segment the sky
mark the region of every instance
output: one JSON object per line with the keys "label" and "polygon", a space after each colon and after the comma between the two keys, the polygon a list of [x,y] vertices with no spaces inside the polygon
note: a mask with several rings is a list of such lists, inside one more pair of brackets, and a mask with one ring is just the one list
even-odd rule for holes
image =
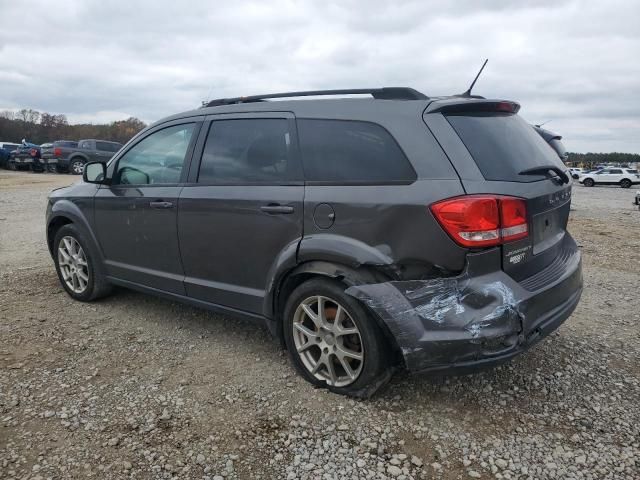
{"label": "sky", "polygon": [[109,122],[135,116],[148,123],[174,113],[195,108],[205,99],[295,90],[397,86],[411,86],[431,97],[464,92],[486,57],[490,60],[474,90],[475,94],[518,101],[522,106],[520,114],[531,123],[549,122],[545,127],[563,135],[567,150],[579,152],[640,152],[640,0],[581,1],[573,0],[504,1],[500,0],[413,1],[347,0],[337,1],[221,1],[0,0],[0,110],[30,108],[47,113],[66,114],[70,122]]}

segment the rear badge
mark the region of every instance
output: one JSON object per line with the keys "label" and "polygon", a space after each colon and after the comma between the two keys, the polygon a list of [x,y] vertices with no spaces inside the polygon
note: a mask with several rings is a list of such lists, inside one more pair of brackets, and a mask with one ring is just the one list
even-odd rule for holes
{"label": "rear badge", "polygon": [[511,251],[505,252],[505,258],[510,265],[516,265],[520,263],[527,258],[531,250],[531,244],[523,247],[515,249]]}

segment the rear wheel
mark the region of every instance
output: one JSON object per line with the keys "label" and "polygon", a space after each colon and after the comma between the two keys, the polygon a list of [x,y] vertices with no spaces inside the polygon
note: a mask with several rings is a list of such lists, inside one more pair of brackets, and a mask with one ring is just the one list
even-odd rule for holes
{"label": "rear wheel", "polygon": [[70,173],[74,174],[75,175],[80,175],[83,173],[84,167],[84,162],[80,159],[74,159],[70,161],[69,169]]}
{"label": "rear wheel", "polygon": [[588,178],[584,180],[583,184],[587,187],[593,187],[595,184],[594,180],[590,178]]}
{"label": "rear wheel", "polygon": [[632,184],[632,182],[628,179],[624,179],[620,181],[620,186],[623,188],[630,188]]}
{"label": "rear wheel", "polygon": [[305,379],[316,386],[327,388],[336,393],[359,397],[369,397],[390,378],[388,347],[381,330],[362,305],[354,298],[344,293],[344,286],[337,281],[321,278],[317,278],[304,283],[293,292],[287,302],[284,315],[284,333],[286,345],[293,364]]}

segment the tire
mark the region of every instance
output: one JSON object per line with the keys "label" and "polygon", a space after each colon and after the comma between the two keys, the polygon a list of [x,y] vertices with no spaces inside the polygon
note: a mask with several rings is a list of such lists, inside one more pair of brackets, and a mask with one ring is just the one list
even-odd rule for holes
{"label": "tire", "polygon": [[71,174],[78,175],[82,175],[84,168],[84,166],[85,162],[81,159],[75,158],[77,159],[72,159],[69,164],[69,171]]}
{"label": "tire", "polygon": [[622,179],[620,182],[621,189],[622,188],[629,188],[633,185],[632,184],[631,180],[627,179]]}
{"label": "tire", "polygon": [[[335,393],[361,398],[368,398],[372,395],[391,378],[392,370],[390,366],[390,349],[382,331],[375,320],[358,300],[344,293],[344,285],[337,281],[324,278],[314,278],[304,283],[295,289],[287,300],[283,318],[284,339],[293,365],[303,378],[317,387],[326,388]],[[320,305],[324,305],[325,321],[319,320],[317,315]],[[303,305],[315,312],[315,320],[307,314]],[[336,315],[341,315],[340,330],[335,325]],[[350,355],[359,356],[362,360],[339,354],[346,351]],[[358,332],[353,334],[339,333],[347,328],[351,333],[355,328]],[[330,372],[329,363],[332,367],[333,377]],[[301,327],[305,328],[307,333],[303,333]],[[320,329],[319,322],[325,326]],[[316,299],[323,299],[320,304]]]}
{"label": "tire", "polygon": [[52,173],[58,173],[58,169],[56,164],[47,164],[47,172]]}
{"label": "tire", "polygon": [[584,186],[589,187],[593,187],[595,184],[594,180],[590,178],[588,178],[583,181]]}
{"label": "tire", "polygon": [[[109,294],[112,288],[106,279],[100,264],[96,260],[97,256],[94,252],[91,245],[77,226],[73,224],[68,224],[61,227],[55,235],[54,242],[53,254],[56,271],[61,284],[67,293],[76,300],[87,302],[95,300]],[[72,281],[72,286],[67,283],[71,263],[75,269],[82,270],[86,278],[84,288],[75,289],[76,281]],[[61,263],[66,255],[60,253],[61,248],[68,254],[70,250],[68,245],[77,242],[81,250],[76,249],[78,260],[65,264]],[[83,284],[77,279],[80,275],[78,274],[76,280],[79,288]],[[84,266],[80,260],[84,259]]]}

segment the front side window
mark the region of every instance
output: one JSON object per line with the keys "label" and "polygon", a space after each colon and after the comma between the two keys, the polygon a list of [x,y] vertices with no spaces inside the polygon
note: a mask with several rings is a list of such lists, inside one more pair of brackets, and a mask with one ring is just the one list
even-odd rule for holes
{"label": "front side window", "polygon": [[231,119],[212,121],[204,148],[197,183],[210,184],[278,184],[296,179],[295,157],[292,152],[288,119]]}
{"label": "front side window", "polygon": [[180,181],[182,170],[195,125],[193,122],[169,127],[152,133],[129,150],[119,159],[116,172],[112,184],[131,185],[174,184]]}
{"label": "front side window", "polygon": [[405,155],[391,135],[381,126],[373,123],[356,121],[301,119],[297,120],[305,178],[310,181],[362,184],[368,183],[410,182],[416,180],[416,174]]}

